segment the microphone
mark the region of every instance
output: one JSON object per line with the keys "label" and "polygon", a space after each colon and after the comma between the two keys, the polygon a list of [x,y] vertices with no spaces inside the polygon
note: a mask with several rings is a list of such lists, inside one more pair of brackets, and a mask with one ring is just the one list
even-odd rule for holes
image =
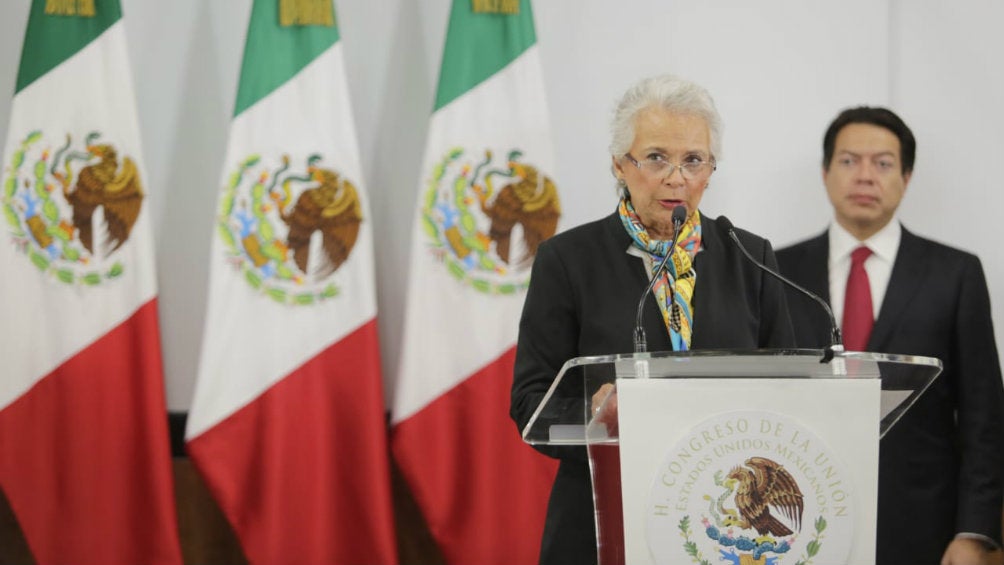
{"label": "microphone", "polygon": [[[650,283],[639,300],[636,316],[636,324],[633,337],[635,353],[643,353],[647,351],[647,338],[642,323],[644,303],[646,298],[652,291],[659,278],[667,266],[673,255],[682,226],[687,216],[687,208],[681,205],[674,208],[672,214],[672,222],[674,230],[672,242],[665,256],[652,275]],[[675,291],[673,285],[668,285],[671,304]]]}
{"label": "microphone", "polygon": [[834,352],[843,350],[841,333],[829,304],[819,296],[787,278],[755,259],[740,241],[730,220],[723,215],[718,217],[716,221],[719,227],[726,231],[732,240],[748,260],[765,272],[818,303],[825,311],[829,318],[831,326],[831,344],[824,351],[824,356],[821,362],[826,363],[832,359]]}

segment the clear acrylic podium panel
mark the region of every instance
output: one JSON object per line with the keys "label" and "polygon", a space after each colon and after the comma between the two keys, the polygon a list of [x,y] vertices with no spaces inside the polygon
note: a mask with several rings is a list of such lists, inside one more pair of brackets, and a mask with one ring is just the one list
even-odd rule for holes
{"label": "clear acrylic podium panel", "polygon": [[792,349],[788,350],[712,350],[605,355],[574,358],[566,362],[522,433],[525,442],[535,445],[564,445],[617,444],[615,427],[607,426],[603,418],[605,404],[613,398],[609,393],[594,402],[593,397],[605,383],[614,384],[617,378],[749,378],[834,379],[881,379],[881,407],[880,438],[884,435],[921,395],[942,370],[941,361],[935,358],[860,352],[837,352],[825,363],[823,350]]}

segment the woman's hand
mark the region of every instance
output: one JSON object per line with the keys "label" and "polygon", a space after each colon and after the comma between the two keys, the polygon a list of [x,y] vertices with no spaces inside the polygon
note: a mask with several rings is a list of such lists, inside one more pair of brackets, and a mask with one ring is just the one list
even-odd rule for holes
{"label": "woman's hand", "polygon": [[606,425],[608,436],[612,437],[616,437],[618,433],[618,415],[616,391],[613,384],[608,383],[601,386],[592,397],[591,402],[591,407],[592,419]]}
{"label": "woman's hand", "polygon": [[999,552],[992,552],[981,542],[975,539],[963,538],[956,538],[949,545],[941,561],[941,565],[996,565],[999,561]]}

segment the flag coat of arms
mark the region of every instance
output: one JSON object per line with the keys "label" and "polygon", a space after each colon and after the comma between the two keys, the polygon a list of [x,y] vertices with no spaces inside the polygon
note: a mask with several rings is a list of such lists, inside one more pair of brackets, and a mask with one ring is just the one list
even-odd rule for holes
{"label": "flag coat of arms", "polygon": [[0,482],[37,563],[181,564],[174,502],[157,313],[157,295],[148,193],[122,13],[117,0],[36,0],[31,4],[0,173],[4,217],[0,234],[0,345]]}
{"label": "flag coat of arms", "polygon": [[561,210],[557,187],[552,179],[554,158],[530,1],[453,1],[435,105],[428,134],[412,244],[403,351],[393,392],[392,451],[447,562],[471,565],[537,563],[547,501],[557,464],[525,445],[508,414],[518,323],[533,258],[539,243],[556,232]]}
{"label": "flag coat of arms", "polygon": [[187,450],[234,530],[251,564],[387,564],[396,562],[387,442],[377,336],[371,216],[363,181],[335,14],[331,0],[255,0],[252,7],[233,120],[222,175],[212,247],[208,309],[196,391],[186,430]]}

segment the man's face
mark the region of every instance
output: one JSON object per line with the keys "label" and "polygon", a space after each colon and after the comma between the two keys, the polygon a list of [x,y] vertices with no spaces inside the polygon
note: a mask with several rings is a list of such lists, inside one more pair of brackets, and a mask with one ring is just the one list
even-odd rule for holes
{"label": "man's face", "polygon": [[828,169],[824,167],[823,177],[829,198],[834,209],[837,222],[860,240],[866,239],[884,227],[892,218],[901,201],[910,178],[910,174],[903,174],[899,139],[888,129],[870,124],[852,123],[842,128],[836,136],[833,155]]}

